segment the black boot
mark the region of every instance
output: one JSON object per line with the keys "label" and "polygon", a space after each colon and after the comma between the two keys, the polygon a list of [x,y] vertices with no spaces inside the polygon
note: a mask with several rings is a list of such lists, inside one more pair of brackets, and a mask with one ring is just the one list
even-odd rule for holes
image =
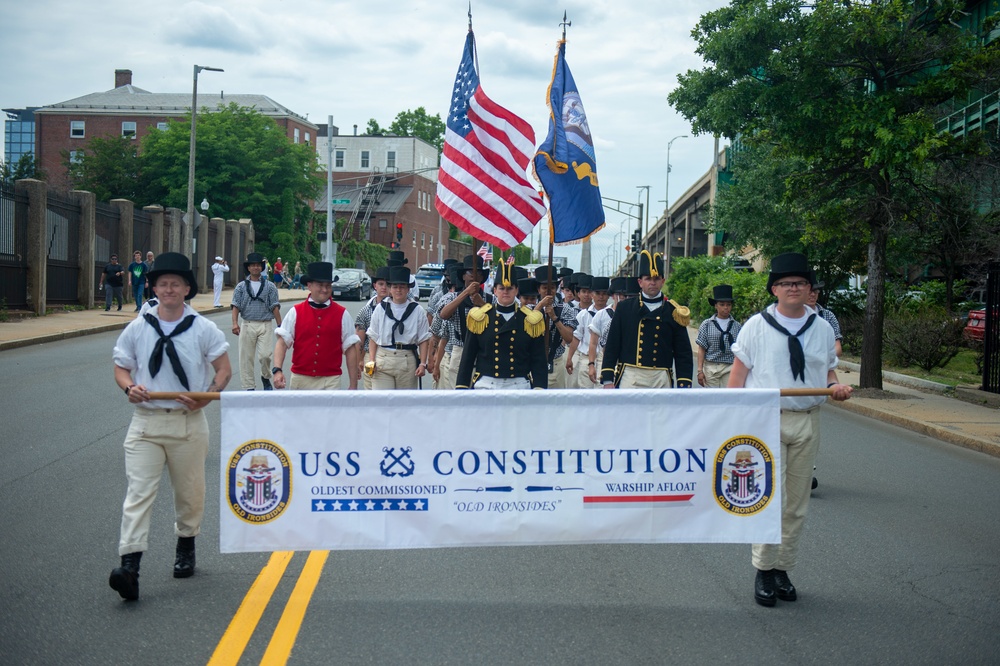
{"label": "black boot", "polygon": [[195,570],[195,537],[178,537],[176,549],[176,557],[173,572],[173,577],[178,578],[186,578],[192,576]]}
{"label": "black boot", "polygon": [[756,602],[761,605],[770,607],[776,605],[775,577],[774,570],[757,570],[754,589],[754,597]]}
{"label": "black boot", "polygon": [[121,566],[112,571],[109,578],[109,584],[111,588],[117,591],[124,600],[131,601],[137,600],[139,596],[139,583],[138,583],[140,563],[142,552],[135,552],[121,556]]}
{"label": "black boot", "polygon": [[786,571],[773,569],[776,597],[783,601],[795,601],[797,597],[796,589],[790,580]]}
{"label": "black boot", "polygon": [[268,391],[273,390],[272,384],[271,384],[270,380],[264,377],[260,378],[262,379],[263,390]]}

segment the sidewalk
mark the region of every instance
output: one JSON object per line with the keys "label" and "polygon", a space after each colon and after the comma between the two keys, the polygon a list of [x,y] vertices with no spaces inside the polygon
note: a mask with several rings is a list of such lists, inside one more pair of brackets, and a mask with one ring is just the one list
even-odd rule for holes
{"label": "sidewalk", "polygon": [[[856,389],[855,397],[843,403],[828,401],[830,405],[921,433],[957,445],[1000,458],[1000,400],[991,400],[991,406],[974,404],[949,396],[941,386],[925,382],[918,389],[911,378],[887,374],[882,392]],[[15,322],[0,322],[0,352],[25,346],[50,342],[96,333],[121,330],[135,318],[134,305],[126,304],[121,311],[106,312],[102,309],[51,314],[44,317],[34,317]],[[211,293],[198,295],[190,302],[197,311],[205,314],[220,311],[213,307],[213,297]],[[842,382],[857,386],[859,379],[856,365],[842,362],[837,374]],[[307,291],[279,289],[281,301],[291,303],[304,299]],[[232,289],[227,289],[222,294],[223,311],[228,312]],[[693,346],[697,331],[689,329]]]}

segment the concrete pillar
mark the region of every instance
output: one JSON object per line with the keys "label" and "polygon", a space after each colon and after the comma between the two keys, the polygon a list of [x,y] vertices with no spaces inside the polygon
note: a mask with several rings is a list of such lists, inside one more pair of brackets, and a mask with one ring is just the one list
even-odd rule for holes
{"label": "concrete pillar", "polygon": [[28,199],[27,254],[28,271],[27,276],[27,298],[28,306],[36,315],[41,316],[46,313],[47,233],[46,217],[47,203],[47,189],[44,182],[34,179],[23,179],[15,182],[15,192],[26,195]]}
{"label": "concrete pillar", "polygon": [[[157,205],[153,205],[142,208],[150,215],[152,222],[152,234],[151,247],[146,248],[154,253],[154,258],[164,251],[163,246],[164,210],[162,206]],[[145,261],[145,251],[143,257]]]}
{"label": "concrete pillar", "polygon": [[95,274],[96,194],[85,191],[76,190],[71,192],[71,197],[80,207],[79,241],[78,264],[80,272],[78,282],[78,299],[80,304],[89,309],[94,308]]}
{"label": "concrete pillar", "polygon": [[241,256],[245,256],[250,253],[255,251],[255,231],[251,219],[247,218],[241,218],[239,221],[240,228],[245,230],[246,240],[245,245],[241,251]]}
{"label": "concrete pillar", "polygon": [[196,230],[198,264],[196,270],[196,279],[200,287],[201,293],[208,293],[212,288],[209,281],[210,271],[210,267],[213,262],[215,249],[208,246],[209,218],[203,216],[196,212],[195,217],[200,217],[201,221]]}
{"label": "concrete pillar", "polygon": [[240,246],[240,231],[239,222],[233,218],[225,222],[224,231],[228,231],[231,235],[230,245],[228,249],[230,258],[232,256],[231,269],[227,276],[231,285],[234,285],[245,277],[243,267],[246,255],[242,254],[242,250]]}

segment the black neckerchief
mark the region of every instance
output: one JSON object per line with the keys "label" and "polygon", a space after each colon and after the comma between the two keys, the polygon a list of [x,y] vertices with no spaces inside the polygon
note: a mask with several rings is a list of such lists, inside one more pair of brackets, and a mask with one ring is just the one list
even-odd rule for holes
{"label": "black neckerchief", "polygon": [[318,309],[325,309],[330,305],[327,303],[318,303],[310,300],[306,302],[313,308]]}
{"label": "black neckerchief", "polygon": [[245,279],[246,284],[245,288],[248,295],[251,301],[256,300],[263,302],[263,298],[262,298],[266,283],[264,280],[259,280],[260,288],[255,295],[251,287],[251,281],[249,277]]}
{"label": "black neckerchief", "polygon": [[516,304],[512,304],[508,306],[495,305],[496,309],[498,313],[507,314],[513,314],[516,310]]}
{"label": "black neckerchief", "polygon": [[190,314],[181,321],[169,336],[165,335],[160,327],[158,318],[147,312],[143,317],[154,329],[159,336],[158,340],[150,357],[149,364],[151,377],[156,377],[160,369],[164,352],[168,358],[175,374],[185,389],[190,390],[188,380],[177,353],[172,339],[191,328],[197,315]]}
{"label": "black neckerchief", "polygon": [[776,321],[774,317],[766,311],[762,311],[761,314],[763,318],[767,323],[780,332],[788,336],[788,344],[790,356],[790,360],[793,379],[799,379],[804,382],[804,372],[805,364],[804,353],[799,338],[812,324],[816,318],[816,314],[811,314],[805,323],[798,332],[794,335],[790,333]]}
{"label": "black neckerchief", "polygon": [[645,296],[645,294],[640,294],[642,302],[652,304],[656,303],[657,304],[662,304],[664,300],[663,296],[661,295],[655,298],[650,298]]}
{"label": "black neckerchief", "polygon": [[719,326],[717,319],[710,319],[721,335],[721,347],[723,352],[726,352],[730,346],[736,342],[731,332],[733,324],[730,317],[729,325],[725,331]]}
{"label": "black neckerchief", "polygon": [[409,302],[401,318],[397,320],[394,315],[391,308],[391,302],[387,301],[383,301],[382,306],[387,317],[394,322],[391,329],[392,337],[391,341],[394,346],[396,343],[396,336],[397,330],[401,335],[404,331],[404,322],[416,308],[418,304],[414,302]]}

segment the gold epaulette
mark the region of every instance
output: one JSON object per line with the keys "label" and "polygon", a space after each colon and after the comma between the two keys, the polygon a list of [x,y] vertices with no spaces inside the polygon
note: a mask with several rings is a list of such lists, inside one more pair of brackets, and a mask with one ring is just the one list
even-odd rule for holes
{"label": "gold epaulette", "polygon": [[674,308],[673,317],[676,322],[685,327],[689,325],[690,319],[690,309],[680,305],[670,298],[669,302]]}
{"label": "gold epaulette", "polygon": [[544,316],[540,311],[532,310],[523,305],[520,310],[525,316],[524,331],[532,338],[536,338],[542,336],[545,331],[545,327]]}
{"label": "gold epaulette", "polygon": [[468,314],[466,324],[469,331],[475,334],[482,334],[487,326],[488,318],[488,312],[493,308],[489,303],[483,306],[472,308]]}

